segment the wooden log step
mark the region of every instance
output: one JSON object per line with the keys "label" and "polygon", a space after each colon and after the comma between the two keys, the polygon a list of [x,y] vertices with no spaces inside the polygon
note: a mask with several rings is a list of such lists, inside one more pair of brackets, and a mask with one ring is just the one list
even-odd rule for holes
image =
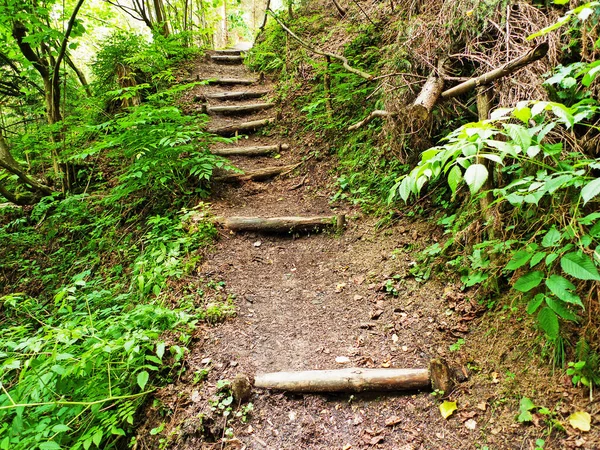
{"label": "wooden log step", "polygon": [[247,171],[243,173],[230,173],[223,175],[217,175],[212,177],[212,181],[219,182],[236,183],[246,181],[260,181],[269,179],[282,174],[288,173],[298,167],[301,163],[298,164],[281,166],[268,167],[251,171]]}
{"label": "wooden log step", "polygon": [[269,109],[275,106],[273,103],[267,102],[260,103],[240,105],[220,106],[210,106],[206,107],[206,112],[209,114],[221,114],[226,115],[247,114],[264,110]]}
{"label": "wooden log step", "polygon": [[275,122],[276,120],[275,116],[270,118],[262,119],[253,121],[240,123],[218,128],[207,130],[210,132],[222,136],[231,136],[242,133],[256,130],[267,125]]}
{"label": "wooden log step", "polygon": [[211,55],[211,60],[216,63],[225,64],[242,64],[244,58],[240,55]]}
{"label": "wooden log step", "polygon": [[428,388],[430,384],[429,369],[381,369],[347,368],[334,370],[319,370],[295,372],[283,372],[256,374],[254,387],[294,392],[358,392],[368,390],[416,390]]}
{"label": "wooden log step", "polygon": [[219,50],[214,50],[214,53],[218,55],[241,55],[242,51],[243,50],[231,49],[223,49]]}
{"label": "wooden log step", "polygon": [[203,96],[199,96],[198,100],[217,100],[221,101],[245,99],[258,98],[262,97],[266,95],[271,91],[244,91],[224,92],[220,93],[206,94]]}
{"label": "wooden log step", "polygon": [[262,156],[267,155],[278,152],[284,150],[289,150],[289,144],[276,144],[278,145],[261,146],[243,147],[239,147],[216,149],[211,150],[212,154],[220,156]]}
{"label": "wooden log step", "polygon": [[201,78],[198,75],[196,81],[205,81],[209,84],[226,85],[251,85],[257,82],[259,80],[253,79],[247,79],[225,78]]}
{"label": "wooden log step", "polygon": [[[224,227],[233,231],[244,232],[287,233],[302,231],[308,231],[317,229],[334,228],[341,230],[345,225],[345,215],[338,215],[336,216],[298,217],[294,216],[288,217],[261,218],[259,217],[215,217],[214,222]],[[269,378],[260,385],[254,384],[258,387],[266,387]]]}
{"label": "wooden log step", "polygon": [[397,368],[372,369],[360,368],[349,368],[333,370],[317,370],[293,372],[282,372],[258,374],[254,377],[254,386],[258,388],[281,390],[291,392],[340,392],[351,391],[358,392],[368,390],[411,390],[430,389],[443,391],[446,395],[450,394],[456,383],[455,377],[444,359],[432,359],[428,368],[401,369]]}

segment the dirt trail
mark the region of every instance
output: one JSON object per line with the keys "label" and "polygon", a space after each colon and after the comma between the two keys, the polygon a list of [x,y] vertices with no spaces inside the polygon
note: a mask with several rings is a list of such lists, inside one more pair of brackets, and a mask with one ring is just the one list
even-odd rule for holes
{"label": "dirt trail", "polygon": [[[278,449],[472,449],[487,439],[492,413],[479,411],[476,430],[463,426],[467,418],[445,421],[439,413],[437,400],[428,393],[306,395],[254,392],[250,400],[255,408],[246,424],[237,419],[227,421],[235,436],[226,442],[209,443],[224,436],[224,420],[212,414],[207,402],[215,395],[217,380],[234,378],[237,373],[254,374],[260,372],[351,367],[427,367],[431,358],[448,355],[448,344],[463,336],[460,312],[472,314],[472,303],[449,287],[432,281],[423,286],[407,275],[416,251],[441,237],[432,226],[413,223],[380,232],[372,221],[351,210],[333,210],[329,204],[332,182],[329,178],[330,162],[312,158],[292,173],[266,182],[216,186],[211,200],[211,211],[222,216],[240,215],[270,217],[292,215],[305,216],[346,213],[350,219],[343,234],[324,233],[283,236],[231,233],[223,229],[217,248],[206,259],[199,272],[201,278],[224,282],[226,291],[235,295],[237,317],[217,326],[201,328],[182,380],[159,393],[163,407],[170,411],[169,419],[160,419],[158,407],[149,412],[149,422],[166,420],[173,449],[221,448]],[[279,125],[241,140],[235,145],[243,146],[288,143],[291,149],[281,152],[281,158],[232,158],[244,170],[299,162],[308,156],[310,149]],[[199,77],[224,76],[246,78],[252,76],[245,68],[204,62],[197,67]],[[526,438],[511,430],[492,448],[519,448]],[[216,116],[210,125],[245,121],[274,114],[272,110],[249,116],[226,118]],[[198,87],[194,95],[210,92],[229,92],[248,88],[231,86]],[[208,368],[207,380],[193,384],[193,373]],[[249,89],[272,89],[268,81]],[[226,102],[243,105],[264,99]],[[342,355],[351,362],[342,364],[335,362]],[[453,300],[455,311],[448,309],[449,298]],[[475,408],[467,403],[464,410]]]}

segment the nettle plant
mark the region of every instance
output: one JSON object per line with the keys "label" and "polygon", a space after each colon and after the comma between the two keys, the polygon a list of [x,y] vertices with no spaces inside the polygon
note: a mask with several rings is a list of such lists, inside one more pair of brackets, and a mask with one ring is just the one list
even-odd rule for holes
{"label": "nettle plant", "polygon": [[[406,201],[413,195],[418,196],[427,184],[445,177],[454,197],[465,184],[472,194],[484,196],[494,193],[489,207],[506,216],[513,214],[512,225],[504,229],[519,238],[501,242],[484,241],[477,249],[502,249],[501,254],[509,254],[508,262],[501,269],[512,280],[512,288],[526,297],[528,314],[537,314],[537,322],[550,341],[557,342],[560,336],[560,320],[576,322],[579,314],[592,299],[583,296],[589,281],[600,281],[600,214],[591,207],[600,193],[600,179],[596,176],[600,168],[600,158],[592,158],[577,150],[575,139],[559,140],[575,127],[582,127],[597,112],[595,101],[585,100],[571,107],[555,102],[533,101],[519,103],[516,107],[495,110],[490,120],[464,125],[445,138],[446,144],[425,151],[416,167],[397,182],[390,194],[390,201],[398,196]],[[479,270],[488,271],[496,268],[489,264]]]}

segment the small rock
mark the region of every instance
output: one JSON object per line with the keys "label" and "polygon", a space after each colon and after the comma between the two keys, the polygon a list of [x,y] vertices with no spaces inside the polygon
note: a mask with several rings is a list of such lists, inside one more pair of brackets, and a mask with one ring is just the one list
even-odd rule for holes
{"label": "small rock", "polygon": [[373,311],[370,318],[373,320],[377,320],[382,315],[384,311],[380,309]]}
{"label": "small rock", "polygon": [[207,365],[211,363],[212,362],[211,358],[205,358],[201,360],[201,362],[203,365]]}
{"label": "small rock", "polygon": [[358,301],[364,299],[364,297],[360,295],[354,295],[353,299],[355,300],[353,301]]}
{"label": "small rock", "polygon": [[475,430],[477,425],[477,423],[474,419],[470,419],[466,421],[465,420],[464,424],[467,429],[471,430]]}
{"label": "small rock", "polygon": [[262,243],[261,241],[257,241],[253,243],[253,246],[258,248],[259,247],[263,244]]}
{"label": "small rock", "polygon": [[351,359],[346,356],[339,356],[335,358],[336,363],[341,364],[349,363]]}
{"label": "small rock", "polygon": [[359,324],[359,328],[364,329],[372,329],[375,325],[376,324],[364,322]]}
{"label": "small rock", "polygon": [[405,352],[409,351],[408,350],[408,346],[404,345],[406,346],[402,346],[401,349]]}
{"label": "small rock", "polygon": [[295,420],[297,416],[296,412],[294,411],[290,411],[288,415],[290,421],[295,421]]}
{"label": "small rock", "polygon": [[236,361],[231,361],[230,363],[230,367],[234,367],[238,366],[238,362]]}
{"label": "small rock", "polygon": [[397,334],[393,334],[391,339],[392,339],[393,342],[396,343],[398,342],[399,338]]}

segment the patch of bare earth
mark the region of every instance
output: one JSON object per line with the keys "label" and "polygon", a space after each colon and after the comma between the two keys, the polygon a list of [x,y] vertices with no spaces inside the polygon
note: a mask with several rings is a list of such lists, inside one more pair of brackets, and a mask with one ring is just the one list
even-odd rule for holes
{"label": "patch of bare earth", "polygon": [[[545,449],[596,448],[593,437],[575,433],[547,435],[550,425],[539,413],[534,423],[527,427],[517,423],[518,401],[523,394],[551,410],[558,404],[554,418],[563,420],[583,396],[532,363],[530,335],[513,331],[523,328],[516,317],[500,313],[482,317],[483,307],[444,278],[419,284],[409,272],[419,251],[443,237],[435,226],[406,220],[386,230],[377,230],[374,222],[346,205],[333,209],[328,202],[334,188],[330,173],[333,161],[309,158],[312,149],[294,136],[285,135],[285,111],[283,123],[235,143],[239,146],[288,143],[291,149],[280,152],[280,157],[236,158],[235,163],[246,170],[306,161],[293,172],[270,181],[215,186],[210,211],[221,216],[243,215],[268,217],[296,215],[307,216],[346,213],[349,220],[343,234],[328,232],[284,236],[234,233],[222,229],[218,245],[197,270],[199,278],[224,282],[226,292],[235,295],[236,317],[216,326],[199,328],[181,379],[157,393],[154,403],[147,406],[138,435],[138,448],[217,449],[353,449],[372,448],[409,450],[424,449],[534,449],[536,438],[546,439]],[[210,405],[217,395],[219,380],[233,380],[239,374],[252,375],[263,372],[354,367],[426,368],[432,358],[445,357],[462,380],[448,397],[459,404],[457,412],[445,421],[437,408],[442,400],[428,392],[388,392],[352,394],[303,395],[253,390],[249,400],[254,406],[244,422],[234,414],[247,406],[233,403],[233,413],[226,418]],[[244,68],[203,63],[197,69],[202,76],[251,77]],[[200,95],[208,89],[221,92],[239,89],[235,87],[198,87],[192,95]],[[153,437],[148,431],[164,422],[164,430]],[[449,346],[463,338],[466,344],[453,352]],[[241,121],[255,118],[245,116],[217,121]]]}

